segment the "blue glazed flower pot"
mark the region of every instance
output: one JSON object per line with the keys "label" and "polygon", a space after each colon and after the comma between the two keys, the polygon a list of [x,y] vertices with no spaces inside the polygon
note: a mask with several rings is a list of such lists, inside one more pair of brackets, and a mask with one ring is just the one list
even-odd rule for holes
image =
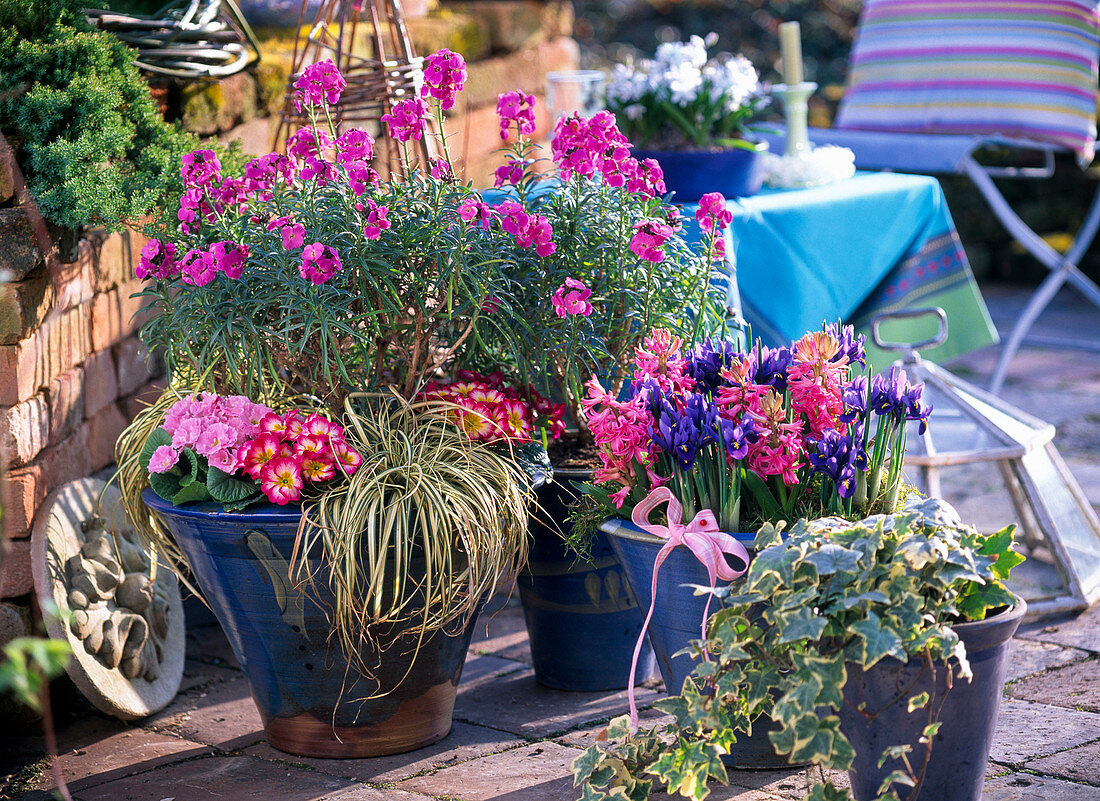
{"label": "blue glazed flower pot", "polygon": [[[703,635],[700,629],[708,597],[695,594],[690,585],[709,585],[706,570],[690,550],[681,546],[672,550],[662,564],[657,585],[657,597],[648,633],[667,691],[671,694],[680,694],[684,682],[695,666],[695,660],[688,654],[673,656]],[[628,520],[612,519],[601,525],[626,574],[629,589],[644,616],[652,601],[651,586],[654,563],[663,541],[643,531]],[[749,735],[740,735],[723,762],[739,768],[768,768],[789,766],[786,760],[776,754],[767,735],[771,728],[768,720],[759,720]],[[753,533],[729,534],[750,549],[755,537]],[[716,598],[711,604],[711,614],[721,606]],[[719,587],[729,583],[719,581]]]}
{"label": "blue glazed flower pot", "polygon": [[679,203],[697,202],[705,193],[720,192],[727,198],[751,196],[760,190],[764,179],[764,154],[767,150],[767,143],[761,143],[753,150],[737,147],[713,151],[651,151],[636,149],[632,150],[632,156],[638,159],[653,158],[661,166],[667,190],[674,193],[673,201]]}
{"label": "blue glazed flower pot", "polygon": [[366,676],[350,666],[332,630],[327,611],[332,599],[322,570],[310,587],[290,583],[288,567],[301,514],[297,508],[262,505],[242,513],[225,513],[214,503],[195,503],[176,507],[146,489],[141,499],[161,518],[186,557],[194,577],[218,619],[245,674],[264,723],[266,739],[274,747],[292,754],[317,757],[356,758],[405,752],[436,742],[449,732],[456,692],[475,621],[456,631],[432,633],[420,643],[396,626],[378,628],[374,633],[379,646],[359,652],[371,675]]}
{"label": "blue glazed flower pot", "polygon": [[[564,537],[570,526],[566,518],[568,505],[576,498],[570,482],[591,480],[591,471],[556,470],[555,481],[538,490],[538,508],[531,513],[528,565],[517,576],[537,682],[556,689],[576,691],[605,691],[626,688],[633,652],[644,618],[626,589],[622,570],[606,538],[601,532],[592,546],[592,561],[584,562],[565,546]],[[635,678],[639,684],[655,675],[655,660],[651,647],[644,645]]]}
{"label": "blue glazed flower pot", "polygon": [[[947,669],[938,664],[935,678],[920,664],[906,664],[888,657],[866,671],[848,664],[848,678],[844,688],[845,703],[839,712],[840,728],[856,752],[849,774],[855,801],[869,801],[878,797],[878,789],[887,774],[904,767],[900,760],[890,758],[879,768],[878,761],[885,748],[906,743],[914,747],[910,758],[918,764],[924,757],[924,746],[917,741],[928,722],[928,709],[907,710],[908,699],[922,692],[945,701],[938,717],[942,724],[934,740],[925,779],[914,801],[979,801],[981,795],[1007,669],[1007,655],[1010,642],[1026,611],[1026,602],[1020,598],[1014,607],[982,621],[961,624],[953,627],[963,643],[974,675],[972,681],[956,680],[944,699]],[[857,710],[860,704],[879,714],[870,719]]]}

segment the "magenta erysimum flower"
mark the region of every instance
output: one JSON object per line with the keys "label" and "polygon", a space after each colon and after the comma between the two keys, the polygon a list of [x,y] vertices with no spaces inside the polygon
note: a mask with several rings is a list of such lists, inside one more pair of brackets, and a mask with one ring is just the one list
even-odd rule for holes
{"label": "magenta erysimum flower", "polygon": [[149,471],[152,473],[165,473],[172,469],[175,465],[179,456],[179,452],[170,445],[163,445],[155,449],[151,457],[149,464]]}
{"label": "magenta erysimum flower", "polygon": [[423,73],[424,81],[420,91],[422,97],[433,97],[440,101],[440,106],[444,111],[453,108],[456,94],[463,89],[467,74],[465,61],[461,55],[444,48],[429,56],[425,60]]}
{"label": "magenta erysimum flower", "polygon": [[295,90],[293,100],[297,112],[301,113],[303,106],[312,107],[320,106],[326,103],[330,105],[336,104],[347,84],[336,65],[330,59],[307,66],[295,82]]}
{"label": "magenta erysimum flower", "polygon": [[196,249],[192,249],[184,257],[180,265],[184,282],[194,286],[204,286],[214,280],[218,272],[214,256],[209,252]]}
{"label": "magenta erysimum flower", "polygon": [[302,262],[299,269],[301,276],[315,284],[321,284],[327,281],[337,272],[343,268],[338,252],[333,248],[316,242],[305,247],[303,251]]}
{"label": "magenta erysimum flower", "polygon": [[497,206],[497,211],[500,216],[502,229],[514,236],[520,236],[529,223],[530,218],[522,204],[515,201],[504,201]]}
{"label": "magenta erysimum flower", "polygon": [[462,220],[468,224],[476,224],[483,228],[488,228],[494,216],[492,207],[488,203],[472,198],[468,198],[460,204],[457,210],[458,215]]}
{"label": "magenta erysimum flower", "polygon": [[726,207],[726,201],[723,195],[717,192],[712,192],[703,195],[700,199],[695,215],[696,219],[699,223],[701,228],[706,231],[719,230],[723,229],[732,222],[733,215]]}
{"label": "magenta erysimum flower", "polygon": [[293,223],[282,226],[280,232],[284,249],[289,250],[298,248],[303,246],[306,232],[304,225],[300,223]]}
{"label": "magenta erysimum flower", "polygon": [[211,149],[200,149],[187,154],[182,157],[181,176],[188,187],[204,187],[220,181],[221,177],[220,173],[221,165],[219,160]]}
{"label": "magenta erysimum flower", "polygon": [[505,185],[517,185],[523,177],[524,171],[524,161],[517,159],[510,159],[506,163],[497,167],[495,171],[495,181],[494,186],[498,188]]}
{"label": "magenta erysimum flower", "polygon": [[497,111],[500,127],[500,139],[508,140],[510,123],[515,123],[517,131],[520,136],[529,136],[534,134],[536,130],[534,111],[536,100],[534,96],[515,90],[498,95]]}
{"label": "magenta erysimum flower", "polygon": [[568,181],[574,173],[589,178],[599,171],[608,185],[615,187],[624,187],[632,160],[629,154],[630,143],[617,127],[614,115],[607,111],[602,111],[589,118],[583,118],[575,111],[571,116],[563,117],[557,123],[551,145],[552,156],[559,169],[562,179]]}
{"label": "magenta erysimum flower", "polygon": [[578,315],[586,317],[592,314],[593,308],[588,299],[593,292],[582,282],[572,278],[567,278],[564,284],[559,287],[552,298],[552,304],[557,315],[563,319],[574,315]]}
{"label": "magenta erysimum flower", "polygon": [[237,245],[228,241],[220,241],[213,245],[211,251],[215,264],[215,269],[223,273],[229,278],[235,280],[241,277],[244,265],[249,257],[249,250],[247,245]]}
{"label": "magenta erysimum flower", "polygon": [[663,247],[673,234],[672,228],[668,225],[656,220],[643,220],[633,226],[634,234],[628,246],[641,260],[657,263],[663,262],[665,256]]}
{"label": "magenta erysimum flower", "polygon": [[553,254],[556,250],[556,246],[552,239],[553,232],[550,223],[540,215],[528,215],[526,224],[515,236],[517,243],[523,247],[533,247],[539,256],[546,257]]}
{"label": "magenta erysimum flower", "polygon": [[430,160],[430,174],[434,179],[449,181],[454,179],[454,175],[452,166],[446,159],[437,157]]}
{"label": "magenta erysimum flower", "polygon": [[335,142],[337,150],[337,162],[341,164],[356,161],[370,161],[374,155],[374,139],[367,131],[357,128],[350,128],[338,136]]}
{"label": "magenta erysimum flower", "polygon": [[173,243],[150,239],[142,249],[138,265],[135,269],[135,275],[140,280],[144,280],[150,277],[163,278],[171,278],[180,273],[175,261],[176,247]]}
{"label": "magenta erysimum flower", "polygon": [[394,104],[392,112],[382,116],[381,120],[386,123],[389,134],[394,140],[401,142],[407,142],[411,140],[420,140],[424,132],[427,109],[422,99],[418,97],[412,97],[400,101]]}

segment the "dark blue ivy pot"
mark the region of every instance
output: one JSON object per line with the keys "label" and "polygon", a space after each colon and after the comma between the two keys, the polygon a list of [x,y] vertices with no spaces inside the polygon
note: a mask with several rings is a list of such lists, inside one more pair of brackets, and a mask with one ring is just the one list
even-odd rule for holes
{"label": "dark blue ivy pot", "polygon": [[[556,689],[576,691],[603,691],[624,689],[627,685],[633,652],[643,621],[642,614],[627,591],[620,565],[604,534],[599,533],[591,549],[591,561],[582,561],[565,545],[564,536],[571,526],[567,519],[567,507],[576,497],[572,481],[591,481],[592,471],[555,470],[555,481],[540,488],[529,521],[529,561],[517,578],[537,682]],[[654,654],[648,644],[642,649],[635,681],[641,683],[655,676]]]}
{"label": "dark blue ivy pot", "polygon": [[262,505],[240,513],[226,513],[215,503],[194,503],[176,507],[146,489],[141,498],[162,520],[185,556],[198,585],[218,619],[245,674],[264,723],[266,739],[272,746],[289,753],[311,757],[356,758],[406,752],[437,741],[449,733],[456,691],[474,626],[474,618],[453,630],[432,633],[419,643],[400,626],[376,627],[372,646],[363,646],[359,654],[365,673],[350,665],[335,635],[327,612],[332,600],[323,568],[309,585],[291,583],[288,566],[301,517],[299,508]]}
{"label": "dark blue ivy pot", "polygon": [[764,154],[767,150],[767,143],[761,143],[753,149],[732,147],[720,150],[652,151],[635,148],[630,154],[637,159],[653,158],[661,166],[667,190],[674,193],[672,200],[678,203],[697,202],[705,193],[720,192],[728,199],[753,195],[762,188],[764,177]]}
{"label": "dark blue ivy pot", "polygon": [[[690,654],[674,655],[702,636],[701,626],[708,596],[695,594],[690,585],[708,586],[709,579],[704,567],[689,549],[681,545],[670,552],[662,565],[658,579],[656,603],[648,634],[667,692],[678,695],[696,663]],[[651,584],[656,557],[664,541],[643,531],[628,520],[612,519],[602,524],[601,529],[608,534],[611,546],[623,567],[631,593],[644,616],[652,601]],[[741,768],[767,768],[787,766],[786,759],[776,754],[767,734],[775,728],[766,719],[759,719],[750,734],[739,734],[728,755],[722,759],[728,765]],[[732,533],[750,552],[755,537],[754,533]],[[720,600],[714,599],[709,607],[712,614],[720,608]],[[719,581],[719,587],[730,584]]]}
{"label": "dark blue ivy pot", "polygon": [[[844,691],[844,703],[839,712],[840,730],[851,743],[856,754],[849,772],[853,797],[858,801],[869,801],[878,797],[878,789],[887,775],[905,767],[900,759],[887,759],[880,768],[878,763],[883,751],[890,746],[911,744],[910,761],[918,766],[924,758],[925,746],[918,741],[929,722],[928,707],[908,712],[908,699],[926,691],[934,703],[944,702],[938,716],[941,726],[933,738],[932,749],[923,784],[913,801],[980,801],[1006,675],[1008,647],[1026,611],[1026,601],[1019,599],[1014,607],[983,620],[952,626],[964,645],[973,675],[972,681],[956,678],[947,692],[947,667],[936,664],[935,676],[917,659],[905,664],[889,656],[865,671],[849,663]],[[903,798],[910,798],[911,788],[893,785]]]}

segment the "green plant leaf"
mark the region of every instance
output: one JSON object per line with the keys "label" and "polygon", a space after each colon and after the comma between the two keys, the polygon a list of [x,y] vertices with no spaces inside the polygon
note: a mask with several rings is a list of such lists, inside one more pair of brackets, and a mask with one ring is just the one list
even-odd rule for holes
{"label": "green plant leaf", "polygon": [[888,655],[899,655],[904,653],[900,639],[894,631],[883,626],[881,620],[875,612],[869,612],[867,618],[851,625],[852,630],[858,635],[861,643],[861,665],[865,668],[869,668]]}
{"label": "green plant leaf", "polygon": [[778,640],[780,644],[795,642],[805,639],[816,641],[821,635],[827,623],[826,619],[814,613],[812,609],[804,606],[798,609],[795,613],[786,615],[781,624],[782,630]]}
{"label": "green plant leaf", "polygon": [[245,479],[233,476],[211,465],[208,470],[206,485],[208,492],[213,499],[224,504],[236,504],[258,494],[260,490],[257,482],[251,478]]}
{"label": "green plant leaf", "polygon": [[922,692],[917,695],[910,698],[907,705],[907,711],[911,714],[914,710],[926,707],[930,699],[928,692]]}
{"label": "green plant leaf", "polygon": [[182,487],[179,474],[177,469],[173,467],[173,470],[167,473],[149,473],[149,482],[150,486],[157,495],[163,499],[170,502],[181,491]]}
{"label": "green plant leaf", "polygon": [[174,505],[180,505],[191,502],[210,500],[211,496],[207,490],[205,484],[197,481],[183,488],[173,496],[171,500]]}
{"label": "green plant leaf", "polygon": [[806,560],[817,567],[819,575],[828,576],[840,572],[853,572],[858,568],[860,559],[859,553],[834,543],[825,543],[817,551],[807,555]]}
{"label": "green plant leaf", "polygon": [[172,441],[172,437],[164,428],[157,428],[151,432],[140,452],[139,459],[141,465],[144,470],[148,471],[151,458],[156,449],[164,445],[171,445]]}

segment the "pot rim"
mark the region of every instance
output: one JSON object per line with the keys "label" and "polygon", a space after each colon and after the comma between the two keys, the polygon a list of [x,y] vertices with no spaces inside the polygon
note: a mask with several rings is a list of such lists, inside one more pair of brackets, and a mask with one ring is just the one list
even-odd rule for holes
{"label": "pot rim", "polygon": [[751,143],[755,146],[751,148],[731,146],[705,150],[695,149],[680,149],[676,150],[664,149],[655,149],[636,147],[632,149],[632,155],[636,157],[643,154],[674,154],[710,156],[733,152],[754,153],[758,154],[770,151],[770,144],[765,140]]}
{"label": "pot rim", "polygon": [[266,503],[253,507],[251,511],[228,512],[221,509],[221,505],[214,502],[194,502],[181,506],[177,506],[159,496],[150,488],[146,488],[141,495],[143,503],[153,511],[162,514],[169,514],[184,518],[246,520],[261,522],[285,522],[288,518],[302,515],[301,506],[297,504],[284,507]]}
{"label": "pot rim", "polygon": [[[656,545],[662,545],[667,541],[641,530],[631,521],[620,518],[609,518],[599,525],[600,530],[607,534],[644,543]],[[751,546],[756,536],[756,532],[722,532],[733,537],[743,544]]]}
{"label": "pot rim", "polygon": [[960,633],[970,631],[996,623],[1006,623],[1017,619],[1021,619],[1026,615],[1028,605],[1026,599],[1009,589],[1015,600],[1014,605],[981,620],[961,622],[949,626]]}

